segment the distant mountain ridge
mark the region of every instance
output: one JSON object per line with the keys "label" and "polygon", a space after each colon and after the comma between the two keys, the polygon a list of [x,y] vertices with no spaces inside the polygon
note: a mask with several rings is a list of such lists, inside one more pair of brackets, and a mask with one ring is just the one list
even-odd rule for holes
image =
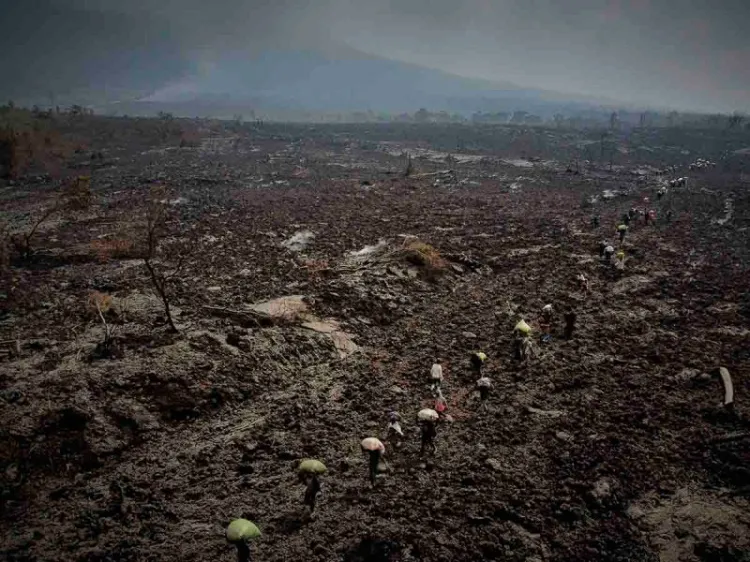
{"label": "distant mountain ridge", "polygon": [[217,111],[222,107],[254,105],[258,110],[269,109],[321,112],[344,112],[365,111],[394,113],[413,112],[423,107],[433,111],[445,111],[466,114],[478,111],[506,111],[523,110],[549,116],[564,107],[584,107],[600,104],[593,100],[558,93],[526,88],[506,83],[463,77],[416,65],[368,55],[354,50],[344,52],[328,53],[292,51],[269,51],[253,56],[237,53],[214,62],[201,74],[172,84],[140,100],[149,104],[178,106],[215,106]]}

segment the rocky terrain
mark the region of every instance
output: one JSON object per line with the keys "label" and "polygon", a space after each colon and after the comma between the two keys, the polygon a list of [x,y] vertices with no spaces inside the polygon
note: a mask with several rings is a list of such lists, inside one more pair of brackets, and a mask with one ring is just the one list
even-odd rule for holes
{"label": "rocky terrain", "polygon": [[[28,255],[15,254],[9,242],[0,283],[0,471],[2,486],[2,558],[11,561],[113,561],[232,560],[236,555],[223,537],[226,524],[239,516],[255,521],[264,535],[251,546],[255,561],[363,561],[595,560],[750,561],[750,423],[748,416],[750,320],[750,178],[743,134],[643,131],[601,142],[587,132],[506,127],[233,125],[192,121],[166,131],[145,120],[88,118],[67,124],[61,135],[76,149],[60,155],[57,173],[30,170],[0,187],[5,233],[24,234],[59,201],[64,177],[86,176],[89,204],[49,214],[34,233]],[[436,455],[420,458],[416,411],[433,405],[428,374],[435,357],[443,359],[448,418],[439,424]],[[406,444],[397,452],[386,442],[388,469],[371,488],[360,440],[384,435],[389,410],[401,412]],[[540,309],[550,302],[556,311],[551,337],[525,365],[513,360],[511,332],[519,314],[538,330]],[[615,242],[619,217],[632,207],[656,209],[656,224],[631,223],[620,269],[600,262],[600,240]],[[303,458],[317,458],[328,466],[315,515],[306,515],[295,468]],[[486,409],[481,409],[468,355],[479,349],[489,355],[486,371],[494,384]],[[144,259],[146,254],[165,285],[176,332],[172,330]],[[562,337],[562,313],[570,307],[577,313],[577,329],[570,341]],[[735,401],[727,406],[718,367],[731,373]],[[154,211],[162,222],[149,255],[148,235]],[[657,199],[657,189],[683,175],[689,180]],[[699,157],[717,164],[707,169],[688,168]],[[590,281],[588,293],[575,280],[582,272]]]}

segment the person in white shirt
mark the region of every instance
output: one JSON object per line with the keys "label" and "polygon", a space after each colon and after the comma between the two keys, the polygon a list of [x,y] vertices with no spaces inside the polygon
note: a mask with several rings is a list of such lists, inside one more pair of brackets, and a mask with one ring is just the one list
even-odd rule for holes
{"label": "person in white shirt", "polygon": [[399,413],[395,411],[391,411],[388,415],[388,425],[386,429],[386,440],[391,445],[393,450],[400,450],[403,441],[404,434],[400,424],[400,417]]}
{"label": "person in white shirt", "polygon": [[436,359],[434,364],[432,365],[430,377],[431,383],[431,390],[433,394],[440,391],[443,380],[444,380],[443,371],[440,359]]}

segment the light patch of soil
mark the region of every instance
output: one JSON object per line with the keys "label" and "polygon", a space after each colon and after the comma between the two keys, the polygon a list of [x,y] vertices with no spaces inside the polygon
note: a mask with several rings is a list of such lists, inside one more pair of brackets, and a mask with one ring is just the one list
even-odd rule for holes
{"label": "light patch of soil", "polygon": [[[682,488],[669,498],[659,498],[652,493],[630,506],[629,513],[647,531],[651,544],[658,550],[660,562],[685,562],[711,560],[750,560],[750,504],[746,499],[732,497],[705,490]],[[711,552],[725,552],[724,557],[709,558]]]}

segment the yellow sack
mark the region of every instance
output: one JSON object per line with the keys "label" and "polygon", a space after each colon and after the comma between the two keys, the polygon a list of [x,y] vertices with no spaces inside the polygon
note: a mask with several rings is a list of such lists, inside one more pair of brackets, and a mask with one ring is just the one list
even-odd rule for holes
{"label": "yellow sack", "polygon": [[485,353],[481,352],[477,352],[476,355],[482,362],[486,361],[487,357]]}
{"label": "yellow sack", "polygon": [[516,325],[514,329],[514,330],[526,335],[527,335],[531,332],[531,328],[524,320],[520,320]]}
{"label": "yellow sack", "polygon": [[621,250],[617,252],[616,257],[621,260],[624,259],[625,256],[625,252]]}
{"label": "yellow sack", "polygon": [[618,226],[618,230],[621,231],[627,231],[628,229],[628,227],[626,225],[622,224]]}

